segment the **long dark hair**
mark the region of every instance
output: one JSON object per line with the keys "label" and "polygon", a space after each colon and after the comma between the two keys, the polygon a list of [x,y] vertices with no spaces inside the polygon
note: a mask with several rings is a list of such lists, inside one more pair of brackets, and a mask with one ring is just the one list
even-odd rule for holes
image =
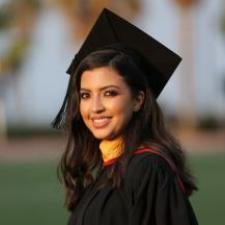
{"label": "long dark hair", "polygon": [[59,174],[61,180],[65,186],[66,192],[66,199],[65,203],[69,211],[73,209],[82,195],[86,187],[94,181],[94,173],[98,175],[103,168],[101,154],[99,150],[99,141],[92,134],[85,125],[81,117],[79,109],[80,99],[80,81],[82,73],[87,70],[91,70],[95,68],[104,67],[110,67],[117,71],[128,85],[131,91],[134,96],[142,90],[145,95],[145,99],[140,110],[133,115],[123,134],[124,143],[122,156],[112,165],[106,169],[108,179],[102,181],[99,187],[110,184],[115,187],[120,187],[122,184],[122,179],[124,171],[135,150],[142,145],[151,146],[168,160],[174,167],[177,174],[181,178],[186,189],[190,191],[197,189],[190,173],[187,168],[184,154],[180,146],[173,136],[167,131],[160,108],[150,87],[147,81],[142,58],[138,58],[138,54],[127,54],[127,52],[114,49],[103,49],[90,54],[81,62],[72,76],[69,85],[68,96],[64,113],[65,127],[68,134],[68,139],[66,149],[59,165]]}

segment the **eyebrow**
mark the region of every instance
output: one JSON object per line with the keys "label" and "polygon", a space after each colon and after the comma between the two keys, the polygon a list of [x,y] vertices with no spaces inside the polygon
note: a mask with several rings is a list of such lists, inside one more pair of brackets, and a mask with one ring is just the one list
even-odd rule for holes
{"label": "eyebrow", "polygon": [[[106,85],[108,86],[104,86],[99,89],[101,91],[109,88],[113,88],[120,89],[118,86],[114,85]],[[80,88],[80,91],[89,91],[90,93],[90,89],[86,88]]]}

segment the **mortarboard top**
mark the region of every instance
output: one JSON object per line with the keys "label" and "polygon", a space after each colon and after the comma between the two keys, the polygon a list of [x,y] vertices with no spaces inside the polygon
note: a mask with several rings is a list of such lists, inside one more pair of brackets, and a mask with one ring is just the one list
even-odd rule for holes
{"label": "mortarboard top", "polygon": [[82,60],[90,53],[99,49],[117,44],[126,46],[139,52],[146,59],[149,66],[150,70],[147,76],[151,88],[155,97],[157,98],[181,60],[179,56],[170,50],[152,37],[141,30],[132,24],[117,15],[111,11],[107,9],[103,9],[97,20],[77,54],[75,56],[70,66],[67,71],[68,74],[72,75],[76,68]]}

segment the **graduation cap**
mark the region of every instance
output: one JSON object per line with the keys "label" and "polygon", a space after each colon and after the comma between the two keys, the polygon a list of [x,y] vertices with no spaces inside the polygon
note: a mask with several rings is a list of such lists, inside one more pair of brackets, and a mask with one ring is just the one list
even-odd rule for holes
{"label": "graduation cap", "polygon": [[[150,68],[154,68],[154,73],[159,73],[155,78],[159,81],[157,87],[152,87],[154,93],[156,97],[160,94],[163,88],[182,59],[176,54],[163,45],[152,37],[141,30],[132,24],[117,15],[111,11],[104,8],[97,20],[83,44],[78,52],[75,56],[70,66],[67,71],[68,74],[73,74],[73,73],[80,62],[90,53],[99,49],[117,44],[123,45],[134,49],[143,55],[149,64]],[[151,71],[149,71],[149,78],[151,78]]]}
{"label": "graduation cap", "polygon": [[[181,58],[162,44],[149,35],[143,31],[111,11],[107,9],[103,9],[97,20],[91,30],[83,44],[80,49],[75,56],[67,71],[68,74],[73,75],[80,62],[89,54],[97,50],[107,48],[107,46],[125,46],[136,51],[145,58],[149,68],[146,72],[147,80],[156,99],[163,89],[169,79],[177,67],[181,60]],[[58,115],[63,113],[64,108],[67,100],[68,90],[62,107]]]}

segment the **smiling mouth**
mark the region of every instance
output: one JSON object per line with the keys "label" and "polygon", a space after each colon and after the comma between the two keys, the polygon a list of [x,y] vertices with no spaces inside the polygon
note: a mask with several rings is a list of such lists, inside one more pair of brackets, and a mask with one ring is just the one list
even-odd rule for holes
{"label": "smiling mouth", "polygon": [[93,118],[92,121],[93,127],[97,129],[103,128],[105,127],[110,123],[111,119],[110,117],[104,117],[100,118]]}

